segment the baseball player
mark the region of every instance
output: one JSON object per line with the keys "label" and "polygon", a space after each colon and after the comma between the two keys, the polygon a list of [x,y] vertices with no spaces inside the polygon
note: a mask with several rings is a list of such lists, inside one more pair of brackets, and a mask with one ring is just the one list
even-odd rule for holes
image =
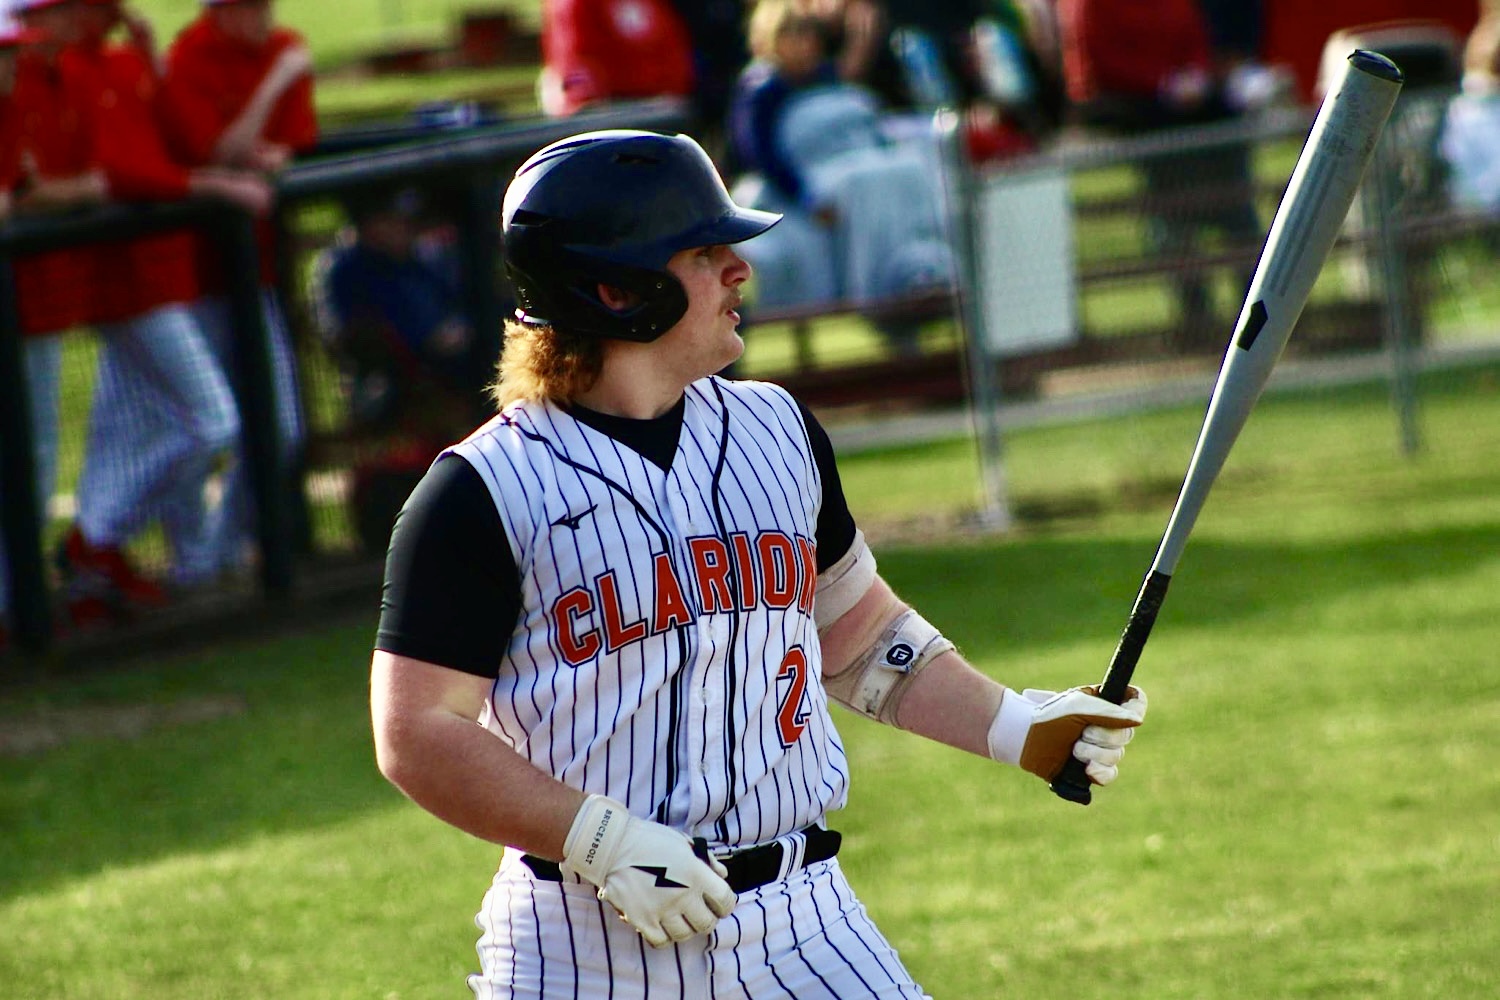
{"label": "baseball player", "polygon": [[890,590],[848,511],[828,437],[808,410],[777,386],[714,376],[742,352],[737,309],[750,270],[732,246],[772,226],[779,217],[734,205],[704,150],[687,136],[606,130],[548,145],[521,165],[504,198],[505,257],[520,303],[501,358],[497,416],[440,456],[408,501],[393,531],[371,683],[375,747],[382,772],[422,807],[467,832],[507,847],[478,917],[480,970],[469,982],[478,997],[923,997],[844,879],[826,814],[845,805],[850,773],[828,703],[1048,777],[1076,754],[1099,785],[1112,781],[1126,742],[1146,711],[1142,694],[1117,707],[1080,687],[1060,693],[1008,690],[970,667],[941,632]]}
{"label": "baseball player", "polygon": [[[319,134],[313,102],[311,55],[298,32],[274,24],[271,0],[201,0],[202,14],[182,29],[169,48],[162,86],[162,123],[178,160],[192,167],[245,168],[270,176],[287,164],[293,155],[314,146]],[[163,510],[164,522],[183,574],[198,580],[243,567],[253,514],[243,458],[233,464],[224,484],[222,506],[204,516],[202,496],[178,497]],[[277,273],[276,240],[269,220],[259,226],[263,318],[269,338],[281,465],[289,470],[301,448],[304,433],[293,348],[284,315],[274,291]],[[221,294],[222,274],[205,275],[205,295],[194,306],[195,315],[220,361],[230,369],[233,344],[228,300]]]}
{"label": "baseball player", "polygon": [[[61,544],[58,561],[69,581],[69,605],[75,624],[112,619],[140,607],[160,606],[167,598],[161,585],[133,570],[122,547],[165,504],[180,496],[201,495],[212,472],[225,461],[238,440],[240,422],[226,372],[208,344],[190,307],[199,296],[196,238],[191,231],[177,231],[101,247],[93,283],[94,317],[102,341],[80,480],[78,521]],[[262,177],[244,170],[182,167],[170,156],[156,120],[157,78],[148,28],[116,0],[85,0],[78,11],[83,37],[64,55],[65,68],[85,81],[92,96],[95,152],[115,200],[172,200],[194,195],[220,198],[261,216],[269,210],[272,190]],[[111,44],[109,35],[122,23],[130,29],[128,40]],[[196,504],[180,516],[202,516]]]}
{"label": "baseball player", "polygon": [[[10,201],[17,212],[45,211],[100,204],[107,197],[107,181],[93,160],[87,120],[88,100],[72,75],[61,72],[59,58],[77,36],[72,0],[4,0],[5,48],[16,49],[14,83],[3,103],[5,145],[0,148],[0,169]],[[44,518],[57,470],[59,393],[63,333],[89,319],[90,251],[70,247],[19,256],[14,262],[17,316],[23,340],[33,438],[37,499]],[[9,607],[8,576],[0,572],[0,618]]]}

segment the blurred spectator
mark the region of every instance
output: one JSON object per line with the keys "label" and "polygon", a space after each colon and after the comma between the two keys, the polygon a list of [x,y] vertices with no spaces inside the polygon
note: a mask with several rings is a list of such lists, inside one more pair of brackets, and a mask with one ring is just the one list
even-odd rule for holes
{"label": "blurred spectator", "polygon": [[1454,205],[1467,209],[1500,214],[1500,13],[1493,13],[1481,19],[1466,40],[1461,92],[1449,101],[1440,135],[1439,148],[1449,172],[1449,191]]}
{"label": "blurred spectator", "polygon": [[1198,0],[1208,31],[1215,79],[1222,92],[1224,102],[1231,112],[1251,113],[1273,105],[1291,103],[1294,99],[1295,82],[1289,67],[1267,64],[1264,53],[1265,20],[1264,3],[1260,0]]}
{"label": "blurred spectator", "polygon": [[746,5],[740,0],[673,0],[674,7],[687,29],[692,49],[694,80],[692,96],[695,122],[695,136],[717,161],[724,161],[727,153],[725,127],[735,82],[749,60],[748,44],[745,33]]}
{"label": "blurred spectator", "polygon": [[[179,33],[168,52],[162,88],[163,126],[179,158],[190,166],[244,167],[273,175],[298,153],[313,148],[319,136],[312,91],[312,59],[299,33],[274,23],[270,0],[201,0],[204,12]],[[176,497],[164,510],[169,540],[178,557],[178,569],[189,580],[209,579],[244,567],[252,534],[252,506],[243,453],[226,475],[220,506],[207,517],[180,517],[180,512],[206,504],[204,497]],[[303,441],[303,428],[290,335],[274,290],[278,276],[274,227],[265,222],[259,227],[263,316],[271,350],[280,464],[284,472],[295,470]],[[234,346],[228,304],[222,294],[222,274],[205,275],[205,295],[194,308],[216,357],[232,372]]]}
{"label": "blurred spectator", "polygon": [[[209,347],[189,305],[199,297],[196,239],[191,231],[177,231],[99,247],[91,285],[93,320],[101,339],[85,455],[77,490],[78,520],[60,545],[57,562],[68,588],[68,606],[75,625],[110,620],[165,603],[165,590],[133,568],[122,547],[172,498],[202,494],[211,474],[224,463],[239,438],[239,420],[227,374]],[[272,203],[269,185],[256,174],[222,168],[187,169],[171,159],[159,128],[156,104],[158,85],[153,37],[148,24],[115,0],[85,0],[79,11],[81,38],[63,57],[64,70],[85,81],[91,97],[93,142],[112,199],[126,201],[172,200],[194,195],[219,198],[262,216]],[[179,513],[182,520],[204,516],[200,506]],[[127,39],[110,44],[109,35],[123,25]]]}
{"label": "blurred spectator", "polygon": [[444,443],[484,411],[483,386],[493,373],[485,360],[478,357],[474,333],[464,314],[459,264],[453,239],[426,234],[424,196],[413,188],[364,192],[347,199],[354,235],[318,261],[315,280],[322,331],[329,347],[350,378],[350,420],[360,430],[388,433],[392,431]]}
{"label": "blurred spectator", "polygon": [[[3,63],[15,68],[2,77],[13,85],[6,103],[5,145],[0,153],[0,169],[8,194],[7,204],[18,212],[57,210],[103,202],[108,185],[91,152],[88,95],[77,78],[62,71],[61,54],[76,40],[79,28],[76,0],[9,0],[6,18],[3,23]],[[91,252],[68,248],[17,257],[13,266],[28,388],[38,509],[43,519],[56,481],[61,334],[88,319]],[[8,563],[6,572],[0,572],[0,620],[9,608]]]}
{"label": "blurred spectator", "polygon": [[819,23],[829,57],[834,60],[842,80],[869,86],[889,109],[927,112],[943,106],[963,112],[968,152],[976,160],[991,160],[1026,151],[1054,130],[1061,120],[1062,92],[1056,61],[1054,18],[1049,0],[798,0],[804,10]]}
{"label": "blurred spectator", "polygon": [[669,0],[544,0],[542,7],[542,37],[543,65],[538,81],[539,100],[544,113],[555,116],[573,114],[585,106],[603,101],[668,96],[690,97],[694,87],[694,53],[687,26]]}
{"label": "blurred spectator", "polygon": [[484,352],[462,311],[464,300],[453,227],[433,213],[427,199],[417,189],[379,189],[351,196],[346,203],[353,230],[318,258],[314,268],[312,295],[324,340],[347,377],[350,426],[359,445],[353,465],[351,504],[357,533],[367,551],[383,554],[396,513],[434,458],[455,436],[491,413],[484,389],[493,376],[493,358]]}
{"label": "blurred spectator", "polygon": [[[1083,124],[1126,136],[1229,119],[1236,114],[1215,74],[1216,62],[1206,19],[1196,0],[1058,0],[1065,78],[1075,113]],[[1183,330],[1189,338],[1219,331],[1208,281],[1191,264],[1200,229],[1215,228],[1235,243],[1252,248],[1263,235],[1250,190],[1247,154],[1243,144],[1147,156],[1142,163],[1147,198],[1156,206],[1147,217],[1148,240],[1154,252],[1180,265],[1175,279]]]}
{"label": "blurred spectator", "polygon": [[[97,201],[103,197],[103,179],[91,171],[86,156],[51,112],[67,106],[66,95],[51,70],[62,47],[69,41],[70,21],[64,3],[26,5],[12,1],[0,6],[0,188],[0,208],[5,214],[41,205]],[[35,463],[36,504],[44,519],[54,483],[58,432],[58,388],[61,348],[59,334],[81,318],[79,289],[83,274],[78,255],[68,250],[21,256],[13,264],[17,286],[28,290],[17,302],[21,331]],[[8,645],[9,567],[0,537],[0,648]]]}
{"label": "blurred spectator", "polygon": [[839,80],[865,87],[877,95],[886,108],[913,108],[915,99],[908,85],[908,78],[891,45],[891,27],[885,3],[881,0],[796,0],[795,8],[815,25],[822,44],[823,55],[830,60]]}
{"label": "blurred spectator", "polygon": [[[756,301],[761,306],[839,300],[863,304],[950,286],[954,263],[943,233],[938,168],[930,144],[892,142],[886,132],[878,100],[865,88],[840,81],[833,63],[824,57],[816,22],[801,12],[792,0],[760,0],[750,21],[749,40],[755,59],[740,77],[731,117],[731,134],[739,162],[755,173],[758,183],[741,181],[735,194],[760,208],[785,213],[783,223],[742,246],[743,255],[757,267]],[[916,349],[911,328],[886,328],[886,332],[903,352]]]}

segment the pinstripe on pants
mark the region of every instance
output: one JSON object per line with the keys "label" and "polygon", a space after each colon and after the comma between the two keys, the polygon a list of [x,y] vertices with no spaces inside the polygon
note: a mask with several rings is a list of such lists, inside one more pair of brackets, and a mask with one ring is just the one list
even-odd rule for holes
{"label": "pinstripe on pants", "polygon": [[598,901],[594,887],[573,880],[560,883],[536,881],[514,851],[509,850],[475,920],[483,933],[477,945],[482,971],[468,979],[477,1000],[556,1000],[562,998],[713,1000],[922,1000],[926,998],[854,894],[835,859],[809,866],[782,880],[740,895],[736,909],[709,934],[667,948],[653,949],[605,903]]}
{"label": "pinstripe on pants", "polygon": [[[223,483],[221,504],[211,507],[201,492],[185,491],[168,498],[162,509],[163,524],[177,561],[175,571],[181,583],[197,582],[240,566],[246,545],[254,538],[253,505],[242,440],[237,443]],[[303,431],[295,359],[283,315],[274,294],[266,289],[262,295],[262,312],[270,344],[279,451],[283,464],[288,466],[302,445]],[[234,383],[235,366],[233,334],[227,300],[215,296],[195,302],[191,308],[216,358]]]}
{"label": "pinstripe on pants", "polygon": [[94,389],[85,459],[78,488],[78,524],[86,539],[96,545],[121,545],[137,532],[170,497],[201,493],[215,466],[224,460],[239,435],[239,420],[227,377],[186,306],[167,305],[124,322],[99,328],[102,344]]}

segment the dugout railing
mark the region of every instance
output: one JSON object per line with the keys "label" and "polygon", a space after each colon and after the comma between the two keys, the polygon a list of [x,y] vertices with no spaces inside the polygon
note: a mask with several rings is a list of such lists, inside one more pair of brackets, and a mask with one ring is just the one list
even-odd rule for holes
{"label": "dugout railing", "polygon": [[[268,603],[287,612],[303,597],[327,599],[331,579],[317,575],[319,552],[308,552],[305,470],[283,468],[278,449],[268,342],[260,305],[259,266],[254,223],[247,215],[213,202],[191,199],[180,203],[106,207],[72,213],[12,218],[0,230],[0,514],[10,586],[9,629],[14,647],[23,653],[116,651],[147,647],[165,630],[189,628],[208,616],[212,629]],[[25,290],[16,288],[11,261],[19,255],[62,247],[103,244],[181,227],[206,234],[222,257],[235,346],[233,381],[241,413],[246,458],[256,504],[257,554],[254,583],[240,591],[240,600],[183,603],[184,610],[157,613],[102,633],[72,633],[58,614],[58,590],[47,555],[53,533],[48,510],[38,508],[28,383],[15,303]],[[665,99],[622,104],[562,120],[533,119],[436,132],[413,128],[407,136],[383,133],[373,149],[346,143],[339,153],[293,164],[277,180],[277,216],[283,233],[302,208],[379,185],[414,181],[456,192],[463,209],[456,221],[465,268],[466,309],[480,339],[498,347],[501,321],[499,302],[499,206],[505,180],[522,158],[549,142],[586,129],[633,127],[674,130],[686,125],[686,105]],[[87,405],[64,398],[63,433],[76,450]],[[290,314],[300,316],[295,262],[284,255],[282,290]],[[85,364],[91,366],[90,331],[61,332]],[[366,571],[350,585],[373,602],[375,589]],[[320,392],[303,385],[303,400]],[[86,388],[92,375],[71,381]]]}

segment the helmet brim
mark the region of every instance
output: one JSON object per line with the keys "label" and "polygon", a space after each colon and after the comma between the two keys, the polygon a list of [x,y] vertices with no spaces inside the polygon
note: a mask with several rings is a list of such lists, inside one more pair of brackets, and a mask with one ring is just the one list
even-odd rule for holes
{"label": "helmet brim", "polygon": [[660,259],[652,263],[662,268],[673,253],[699,247],[736,244],[748,240],[765,232],[782,220],[782,214],[734,206],[731,210],[716,218],[678,233],[674,237],[656,244]]}
{"label": "helmet brim", "polygon": [[736,206],[734,211],[718,220],[709,228],[710,239],[701,245],[736,244],[752,238],[768,230],[782,220],[783,214]]}

